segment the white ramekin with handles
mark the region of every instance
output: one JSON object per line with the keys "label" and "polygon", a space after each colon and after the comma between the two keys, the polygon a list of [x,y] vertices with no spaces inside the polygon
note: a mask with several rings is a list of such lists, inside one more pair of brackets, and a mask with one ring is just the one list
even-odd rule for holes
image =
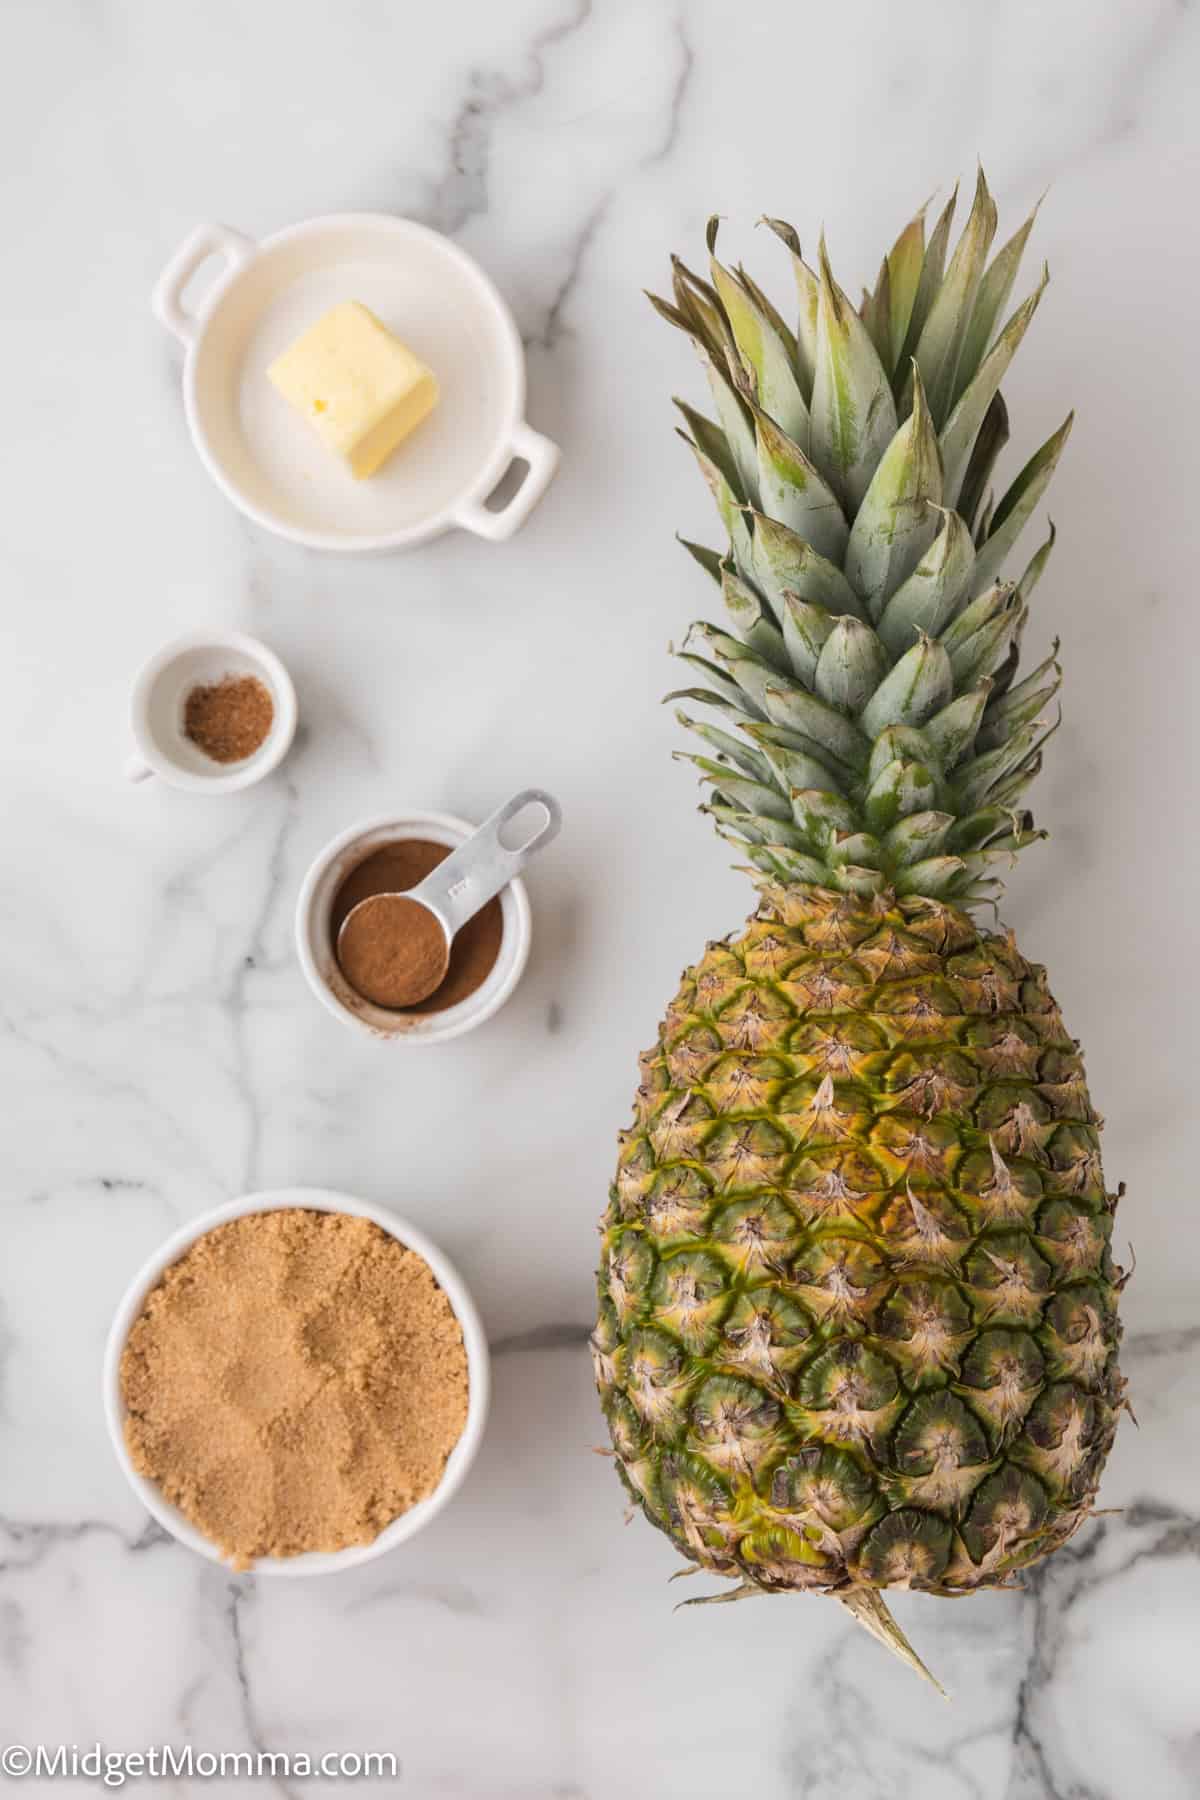
{"label": "white ramekin with handles", "polygon": [[457,849],[478,828],[453,815],[427,811],[405,811],[376,816],[350,827],[328,843],[309,868],[298,897],[295,923],[296,947],[302,970],[313,993],[337,1019],[382,1041],[419,1047],[449,1041],[477,1028],[502,1007],[514,991],[528,962],[532,933],[531,910],[527,890],[519,875],[507,883],[498,896],[503,930],[497,961],[479,988],[443,1012],[397,1013],[375,1006],[354,992],[346,981],[337,962],[331,929],[334,899],[346,878],[368,855],[396,841],[419,839]]}
{"label": "white ramekin with handles", "polygon": [[[457,525],[492,541],[507,538],[524,522],[556,473],[560,451],[525,421],[526,375],[521,340],[507,305],[476,263],[453,242],[420,223],[382,214],[334,214],[293,225],[259,242],[216,222],[198,225],[172,258],[152,292],[153,313],[185,348],[183,387],[188,424],[201,460],[228,498],[248,517],[284,538],[318,549],[373,553],[419,544]],[[265,372],[274,358],[331,307],[352,298],[365,303],[432,368],[440,384],[440,404],[376,475],[356,482],[273,387]],[[194,309],[185,304],[185,291],[201,267],[215,257],[224,266]],[[488,498],[513,464],[525,464],[524,477],[506,502],[491,509]]]}
{"label": "white ramekin with handles", "polygon": [[126,1412],[121,1394],[120,1363],[126,1340],[150,1293],[165,1272],[194,1243],[216,1227],[248,1215],[290,1208],[348,1214],[371,1221],[426,1262],[450,1303],[461,1328],[468,1362],[468,1406],[466,1423],[435,1490],[389,1524],[373,1541],[334,1552],[310,1552],[287,1558],[258,1558],[251,1567],[255,1575],[306,1576],[333,1573],[370,1561],[413,1537],[446,1506],[463,1482],[483,1438],[490,1399],[490,1361],[485,1331],[470,1294],[454,1266],[420,1230],[385,1210],[327,1189],[294,1188],[265,1192],[234,1200],[199,1217],[170,1237],[139,1270],[118,1306],[107,1342],[103,1373],[103,1403],[115,1455],[136,1495],[155,1520],[175,1538],[208,1559],[222,1564],[221,1552],[132,1463],[124,1436]]}

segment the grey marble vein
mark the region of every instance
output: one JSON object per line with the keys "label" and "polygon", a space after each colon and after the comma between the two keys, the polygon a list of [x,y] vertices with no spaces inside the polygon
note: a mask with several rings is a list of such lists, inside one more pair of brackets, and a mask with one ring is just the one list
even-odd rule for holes
{"label": "grey marble vein", "polygon": [[464,1583],[448,1581],[438,1583],[406,1580],[402,1581],[384,1581],[351,1603],[351,1610],[362,1611],[400,1602],[432,1607],[456,1617],[472,1618],[483,1616],[490,1610],[479,1593]]}
{"label": "grey marble vein", "polygon": [[[607,221],[623,184],[618,182],[601,193],[585,214],[569,248],[566,269],[547,307],[542,326],[536,337],[526,337],[526,348],[534,345],[547,352],[554,350],[562,334],[564,314],[581,278],[587,258]],[[678,71],[666,106],[666,122],[660,141],[638,160],[637,170],[646,171],[664,162],[674,150],[679,137],[683,109],[695,62],[694,54],[686,31],[685,17],[682,13],[675,19],[674,32],[678,48]]]}
{"label": "grey marble vein", "polygon": [[1154,1360],[1200,1352],[1200,1325],[1166,1330],[1134,1332],[1124,1339],[1120,1352],[1122,1364],[1126,1366],[1145,1360]]}
{"label": "grey marble vein", "polygon": [[560,19],[536,32],[525,51],[527,73],[515,80],[495,72],[476,69],[470,73],[467,93],[450,127],[448,146],[448,169],[433,191],[427,221],[449,235],[457,234],[472,217],[488,211],[488,176],[491,137],[497,115],[542,91],[547,78],[546,55],[583,27],[592,16],[592,0],[572,0]]}
{"label": "grey marble vein", "polygon": [[[281,1745],[267,1741],[260,1722],[251,1683],[244,1626],[244,1614],[255,1598],[255,1584],[252,1578],[241,1578],[228,1585],[225,1617],[232,1651],[232,1667],[243,1725],[250,1750],[257,1753],[278,1752]],[[283,1778],[279,1773],[271,1772],[266,1778],[270,1786],[287,1800],[299,1800],[301,1788]]]}
{"label": "grey marble vein", "polygon": [[132,1555],[167,1546],[174,1547],[174,1542],[154,1520],[147,1518],[137,1535],[131,1538],[107,1520],[85,1518],[66,1521],[41,1521],[0,1515],[0,1576],[33,1568],[59,1548],[98,1537],[116,1541],[122,1549]]}
{"label": "grey marble vein", "polygon": [[490,1346],[492,1357],[498,1359],[509,1355],[548,1352],[585,1347],[589,1341],[592,1329],[591,1325],[579,1325],[572,1323],[555,1323],[536,1327],[524,1332],[512,1334],[493,1341]]}
{"label": "grey marble vein", "polygon": [[0,1661],[14,1679],[20,1677],[25,1667],[29,1651],[33,1643],[33,1630],[23,1607],[13,1597],[0,1598]]}
{"label": "grey marble vein", "polygon": [[233,959],[221,1004],[229,1022],[233,1043],[236,1088],[247,1120],[242,1186],[250,1191],[256,1186],[263,1126],[262,1108],[255,1082],[248,1035],[251,983],[268,965],[269,935],[283,896],[288,871],[287,854],[290,835],[298,818],[299,794],[292,780],[280,784],[283,802],[273,835],[269,841],[262,892],[239,955]]}

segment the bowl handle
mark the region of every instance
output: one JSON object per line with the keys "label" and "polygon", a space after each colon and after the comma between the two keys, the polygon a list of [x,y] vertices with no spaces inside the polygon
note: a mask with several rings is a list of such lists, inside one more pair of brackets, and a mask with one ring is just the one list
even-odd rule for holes
{"label": "bowl handle", "polygon": [[182,294],[194,274],[211,255],[223,256],[227,266],[217,285],[221,285],[227,276],[253,256],[257,247],[253,240],[241,233],[215,222],[206,222],[197,226],[172,257],[156,283],[151,296],[151,307],[158,320],[186,346],[191,346],[197,335],[197,317],[183,308]]}
{"label": "bowl handle", "polygon": [[523,459],[528,466],[520,486],[505,505],[490,511],[483,503],[469,502],[459,507],[454,516],[458,525],[486,539],[498,541],[511,537],[525,521],[553,478],[560,460],[559,447],[522,421],[513,432],[509,459]]}

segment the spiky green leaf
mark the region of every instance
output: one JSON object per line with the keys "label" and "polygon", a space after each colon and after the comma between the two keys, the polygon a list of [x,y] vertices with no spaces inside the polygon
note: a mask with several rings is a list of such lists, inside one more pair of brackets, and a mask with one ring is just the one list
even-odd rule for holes
{"label": "spiky green leaf", "polygon": [[973,688],[961,694],[927,721],[923,729],[943,769],[950,771],[975,745],[990,691],[990,682],[984,680]]}
{"label": "spiky green leaf", "polygon": [[821,886],[828,879],[824,863],[818,859],[787,847],[771,844],[749,851],[756,866],[768,874],[787,883],[805,883]]}
{"label": "spiky green leaf", "polygon": [[679,659],[698,671],[709,685],[704,688],[686,688],[673,690],[664,696],[665,700],[687,699],[696,704],[710,705],[739,715],[748,714],[752,719],[765,720],[766,715],[721,669],[707,659],[684,649],[675,653]]}
{"label": "spiky green leaf", "polygon": [[1026,244],[1039,210],[1036,205],[1027,220],[997,254],[983,276],[960,360],[956,398],[963,392],[988,351],[994,332],[1008,302]]}
{"label": "spiky green leaf", "polygon": [[[795,728],[768,722],[750,721],[741,727],[770,760],[777,752],[802,759],[816,771],[805,781],[789,781],[788,785],[810,786],[848,794],[858,779],[858,769],[834,756],[828,747]],[[785,765],[781,762],[778,766],[780,772]]]}
{"label": "spiky green leaf", "polygon": [[726,804],[719,800],[712,800],[700,807],[700,811],[717,820],[723,836],[727,836],[729,831],[737,831],[749,843],[771,843],[775,845],[785,845],[798,851],[806,850],[807,841],[803,833],[792,824],[784,820],[757,815]]}
{"label": "spiky green leaf", "polygon": [[945,260],[958,192],[957,185],[936,222],[923,256],[920,274],[910,313],[908,327],[897,361],[898,373],[903,386],[907,386],[910,364],[935,297],[943,279]]}
{"label": "spiky green leaf", "polygon": [[980,728],[976,742],[977,750],[984,751],[1000,747],[1020,728],[1046,719],[1061,684],[1057,679],[1034,690],[1019,702],[1012,702],[1011,694],[1005,696],[1001,707],[993,714],[988,714]]}
{"label": "spiky green leaf", "polygon": [[1032,826],[1031,815],[998,806],[990,806],[957,818],[948,835],[948,847],[956,853],[966,854],[986,848],[989,844],[1010,834],[1016,830],[1028,835]]}
{"label": "spiky green leaf", "polygon": [[947,651],[953,654],[990,621],[1011,609],[1014,603],[1014,590],[1010,584],[996,582],[968,602],[956,615],[941,633],[941,640]]}
{"label": "spiky green leaf", "polygon": [[1037,725],[1029,725],[1016,732],[1005,744],[972,759],[957,772],[954,785],[960,812],[973,811],[989,799],[995,804],[999,803],[997,793],[1009,777],[1021,769],[1037,755],[1045,741],[1057,727],[1056,721],[1043,728]]}
{"label": "spiky green leaf", "polygon": [[1048,523],[1048,537],[1034,554],[1021,577],[1017,587],[1018,598],[1026,605],[1044,572],[1056,543],[1056,529],[1051,519]]}
{"label": "spiky green leaf", "polygon": [[830,562],[841,563],[849,530],[837,498],[809,457],[761,409],[755,409],[759,478],[763,510],[798,534]]}
{"label": "spiky green leaf", "polygon": [[709,283],[693,271],[677,256],[671,256],[673,292],[677,309],[693,321],[694,330],[715,358],[723,359],[730,341],[727,323],[716,292]]}
{"label": "spiky green leaf", "polygon": [[807,687],[813,687],[819,656],[834,627],[834,617],[823,609],[788,593],[785,597],[783,640],[795,676]]}
{"label": "spiky green leaf", "polygon": [[740,490],[750,504],[758,504],[757,444],[753,423],[746,404],[729,379],[724,366],[706,358],[705,370],[717,415],[737,474]]}
{"label": "spiky green leaf", "polygon": [[[937,759],[923,729],[906,725],[891,725],[879,734],[873,742],[865,778],[868,793],[893,762],[901,764],[914,763],[924,770],[935,770]],[[922,804],[929,805],[933,803],[932,798]]]}
{"label": "spiky green leaf", "polygon": [[655,310],[665,321],[691,338],[695,348],[703,354],[708,352],[709,347],[698,331],[696,321],[687,315],[673,303],[647,289],[643,292]]}
{"label": "spiky green leaf", "polygon": [[856,811],[848,801],[824,789],[792,790],[789,797],[792,814],[796,824],[806,835],[814,846],[825,848],[837,833],[849,834],[854,832],[858,823]]}
{"label": "spiky green leaf", "polygon": [[678,708],[675,715],[678,722],[686,729],[696,734],[720,756],[731,759],[749,778],[769,786],[774,774],[771,764],[764,754],[742,740],[705,721],[697,721]]}
{"label": "spiky green leaf", "polygon": [[694,623],[689,634],[689,642],[694,638],[700,642],[740,690],[751,698],[756,706],[765,709],[764,694],[768,684],[782,679],[777,670],[756,652],[736,638],[703,621]]}
{"label": "spiky green leaf", "polygon": [[891,306],[889,269],[886,256],[882,261],[874,290],[864,292],[860,314],[886,374],[890,374],[892,368],[891,353]]}
{"label": "spiky green leaf", "polygon": [[908,815],[892,828],[884,840],[884,847],[891,862],[897,867],[905,867],[935,856],[943,849],[949,829],[954,822],[954,815],[934,810],[926,810]]}
{"label": "spiky green leaf", "polygon": [[867,823],[875,834],[883,834],[893,829],[901,819],[923,813],[935,805],[938,795],[937,779],[933,771],[924,763],[897,756],[885,764],[873,778],[864,801],[864,815]]}
{"label": "spiky green leaf", "polygon": [[674,404],[685,419],[690,435],[682,434],[701,454],[719,470],[725,481],[740,503],[746,502],[746,496],[737,462],[723,427],[695,409],[683,399],[676,397]]}
{"label": "spiky green leaf", "polygon": [[1014,807],[1026,789],[1041,771],[1043,755],[1039,752],[1025,760],[1011,777],[993,787],[988,794],[989,803],[997,806]]}
{"label": "spiky green leaf", "polygon": [[759,406],[775,420],[785,434],[806,450],[809,436],[808,410],[788,347],[743,281],[726,268],[713,256],[711,262],[713,284],[723,305],[743,367],[748,373],[751,391]]}
{"label": "spiky green leaf", "polygon": [[839,567],[817,551],[791,528],[766,515],[753,514],[752,562],[755,578],[780,620],[784,620],[786,595],[793,594],[836,615],[848,613],[864,617],[862,605]]}
{"label": "spiky green leaf", "polygon": [[912,412],[898,429],[884,452],[851,527],[845,558],[845,571],[853,587],[865,601],[871,620],[879,620],[887,602],[914,570],[938,531],[938,508],[942,500],[942,467],[938,445],[919,374],[915,378]]}
{"label": "spiky green leaf", "polygon": [[889,373],[896,372],[907,335],[925,256],[925,214],[923,208],[900,233],[887,257],[889,299],[890,303],[890,347],[888,361]]}
{"label": "spiky green leaf", "polygon": [[1000,665],[1023,628],[1027,615],[1016,599],[1015,590],[1004,612],[991,620],[969,639],[950,654],[956,688],[963,688],[972,685],[993,674]]}
{"label": "spiky green leaf", "polygon": [[736,273],[738,279],[783,344],[795,369],[798,365],[798,348],[795,334],[771,300],[759,286],[743,265],[739,263]]}
{"label": "spiky green leaf", "polygon": [[898,662],[877,689],[861,716],[861,727],[871,739],[889,725],[900,724],[920,726],[952,697],[953,683],[950,659],[940,642],[922,637]]}
{"label": "spiky green leaf", "polygon": [[958,495],[956,508],[970,529],[977,535],[984,498],[997,461],[1008,441],[1009,427],[1007,409],[1001,393],[997,393],[988,408],[973,447]]}
{"label": "spiky green leaf", "polygon": [[927,898],[936,899],[949,896],[962,876],[968,871],[964,860],[955,856],[938,856],[917,863],[897,872],[894,883],[897,894],[917,894]]}
{"label": "spiky green leaf", "polygon": [[761,220],[789,249],[797,291],[799,315],[795,337],[798,373],[803,396],[811,408],[816,366],[819,299],[819,283],[817,277],[804,260],[798,235],[790,224],[778,218],[765,217]]}
{"label": "spiky green leaf", "polygon": [[786,798],[774,787],[740,775],[733,768],[689,752],[675,751],[674,759],[688,762],[700,770],[702,781],[710,785],[737,808],[756,817],[791,821],[791,808]]}
{"label": "spiky green leaf", "polygon": [[939,428],[950,412],[960,359],[974,310],[997,220],[996,209],[980,166],[971,212],[945,275],[932,302],[917,343],[915,358],[926,386],[930,411]]}
{"label": "spiky green leaf", "polygon": [[922,634],[938,636],[968,590],[975,554],[969,530],[957,512],[941,510],[942,527],[910,576],[888,601],[876,630],[892,657],[900,657]]}
{"label": "spiky green leaf", "polygon": [[883,892],[889,884],[887,874],[881,870],[864,868],[858,865],[847,864],[833,867],[829,869],[827,878],[830,884],[842,891],[864,897]]}
{"label": "spiky green leaf", "polygon": [[731,564],[727,562],[722,568],[722,591],[727,613],[737,635],[763,659],[784,674],[791,673],[791,665],[782,634],[777,624],[764,614],[762,602],[754,591],[738,577]]}
{"label": "spiky green leaf", "polygon": [[848,616],[837,620],[821,648],[814,675],[814,688],[819,697],[848,714],[855,715],[862,709],[879,684],[889,666],[887,655],[873,630],[859,620]]}
{"label": "spiky green leaf", "polygon": [[861,505],[878,462],[897,429],[897,414],[890,384],[866,328],[832,275],[823,238],[820,247],[820,286],[815,373],[811,407],[811,452],[840,499],[854,512]]}
{"label": "spiky green leaf", "polygon": [[836,834],[827,845],[826,855],[834,869],[844,866],[858,868],[883,869],[885,859],[883,847],[872,834],[861,832],[853,832],[845,834]]}
{"label": "spiky green leaf", "polygon": [[734,489],[725,470],[707,454],[694,439],[681,432],[682,439],[692,450],[730,539],[738,567],[745,575],[753,575],[753,556],[751,538],[741,499]]}
{"label": "spiky green leaf", "polygon": [[721,552],[683,538],[677,534],[677,540],[689,553],[693,558],[719,585],[722,578],[722,568],[726,559]]}
{"label": "spiky green leaf", "polygon": [[797,750],[788,748],[762,740],[764,745],[761,754],[770,767],[773,777],[786,791],[811,789],[837,794],[842,792],[840,785],[827,766],[816,758]]}
{"label": "spiky green leaf", "polygon": [[955,405],[941,433],[940,442],[945,472],[946,504],[956,504],[962,490],[974,447],[1001,382],[1036,311],[1049,278],[1045,268],[1038,286],[1013,314]]}
{"label": "spiky green leaf", "polygon": [[1062,670],[1057,659],[1059,644],[1056,638],[1050,655],[1020,683],[992,696],[986,711],[982,731],[1000,742],[1017,725],[1029,722],[1057,694],[1062,678]]}
{"label": "spiky green leaf", "polygon": [[987,538],[978,548],[974,584],[977,591],[993,579],[999,572],[1038,503],[1054,472],[1074,421],[1073,411],[1067,417],[1063,424],[1031,457],[1000,501],[995,511]]}
{"label": "spiky green leaf", "polygon": [[764,686],[762,703],[771,721],[799,733],[816,745],[823,746],[839,761],[853,768],[865,767],[870,751],[869,742],[853,722],[797,684],[772,682]]}

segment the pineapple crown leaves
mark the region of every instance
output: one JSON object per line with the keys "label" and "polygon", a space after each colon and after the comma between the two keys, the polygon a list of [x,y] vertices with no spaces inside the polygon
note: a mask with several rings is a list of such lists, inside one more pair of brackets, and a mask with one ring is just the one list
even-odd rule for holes
{"label": "pineapple crown leaves", "polygon": [[682,540],[719,593],[725,625],[695,624],[679,654],[700,681],[671,695],[721,712],[722,727],[677,714],[707,752],[688,756],[709,792],[705,807],[720,833],[770,879],[815,883],[862,895],[892,891],[967,904],[990,900],[998,886],[989,867],[1042,837],[1021,799],[1039,769],[1061,671],[1056,651],[1018,682],[1019,649],[1031,598],[1055,544],[1055,526],[1016,578],[1008,571],[1014,551],[1058,464],[1074,415],[1034,452],[997,501],[990,485],[1010,430],[1000,386],[1042,298],[1048,274],[1010,311],[1011,295],[1037,209],[993,256],[997,211],[980,168],[968,220],[951,250],[957,189],[927,234],[923,207],[883,256],[876,281],[856,310],[834,277],[822,235],[814,270],[786,221],[762,219],[787,250],[800,304],[790,323],[745,269],[719,260],[717,218],[707,225],[708,274],[672,258],[672,298],[649,296],[661,317],[691,338],[707,377],[715,418],[678,399],[681,430],[711,491],[729,541],[724,551]]}

